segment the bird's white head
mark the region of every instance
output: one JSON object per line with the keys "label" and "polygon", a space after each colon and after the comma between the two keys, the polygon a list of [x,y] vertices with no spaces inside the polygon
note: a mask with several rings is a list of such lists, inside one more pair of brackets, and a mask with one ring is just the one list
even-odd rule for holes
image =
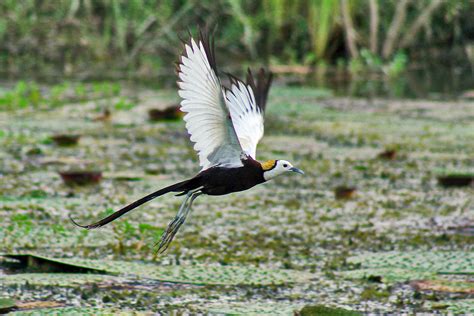
{"label": "bird's white head", "polygon": [[268,161],[261,163],[263,171],[263,175],[266,182],[267,181],[272,179],[275,177],[287,172],[294,172],[302,174],[304,174],[305,173],[301,170],[295,167],[289,162],[285,160],[268,160]]}

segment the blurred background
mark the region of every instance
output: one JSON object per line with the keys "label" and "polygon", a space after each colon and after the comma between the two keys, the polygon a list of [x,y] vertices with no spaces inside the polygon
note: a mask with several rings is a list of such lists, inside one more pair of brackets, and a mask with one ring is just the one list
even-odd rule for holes
{"label": "blurred background", "polygon": [[2,78],[56,81],[64,77],[82,80],[127,79],[162,86],[172,86],[174,81],[174,63],[181,50],[180,37],[186,37],[188,31],[195,33],[197,26],[208,25],[216,27],[218,57],[224,71],[240,71],[248,66],[262,63],[270,65],[273,71],[286,76],[288,83],[324,86],[339,92],[354,95],[381,94],[390,96],[425,97],[438,94],[454,95],[472,87],[474,63],[474,3],[469,0],[450,1],[434,0],[411,1],[367,0],[336,1],[330,0],[272,0],[254,1],[232,0],[199,1],[191,0],[163,1],[137,0],[124,1],[118,0],[64,0],[52,1],[30,0],[23,1],[5,0],[0,3],[0,70]]}

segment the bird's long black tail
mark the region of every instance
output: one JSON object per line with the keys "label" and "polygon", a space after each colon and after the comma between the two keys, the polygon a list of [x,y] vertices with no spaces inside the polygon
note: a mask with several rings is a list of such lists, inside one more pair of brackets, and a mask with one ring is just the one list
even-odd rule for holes
{"label": "bird's long black tail", "polygon": [[128,205],[108,216],[95,223],[87,225],[80,225],[69,215],[70,220],[77,226],[88,229],[92,229],[101,227],[115,220],[128,212],[149,201],[160,196],[170,192],[181,192],[185,193],[191,189],[193,189],[192,180],[194,179],[191,179],[168,186],[157,191],[145,196],[138,200]]}

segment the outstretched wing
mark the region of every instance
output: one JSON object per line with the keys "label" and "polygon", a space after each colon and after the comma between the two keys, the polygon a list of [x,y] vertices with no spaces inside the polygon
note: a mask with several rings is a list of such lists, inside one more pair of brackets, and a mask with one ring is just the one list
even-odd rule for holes
{"label": "outstretched wing", "polygon": [[233,125],[243,150],[247,154],[256,160],[256,148],[258,143],[263,136],[264,132],[264,112],[268,93],[272,79],[272,73],[267,74],[262,67],[258,74],[258,79],[256,83],[254,77],[249,68],[246,83],[236,78],[231,76],[231,85],[230,89],[226,91],[226,97],[232,120]]}
{"label": "outstretched wing", "polygon": [[223,90],[217,74],[213,45],[210,41],[207,33],[201,32],[197,44],[192,37],[189,42],[185,44],[185,49],[178,65],[179,87],[179,94],[182,99],[181,104],[181,110],[186,113],[184,117],[191,141],[195,143],[194,148],[198,153],[201,166],[205,169],[218,164],[233,166],[243,166],[240,157],[242,149],[232,123],[229,111],[225,103]]}

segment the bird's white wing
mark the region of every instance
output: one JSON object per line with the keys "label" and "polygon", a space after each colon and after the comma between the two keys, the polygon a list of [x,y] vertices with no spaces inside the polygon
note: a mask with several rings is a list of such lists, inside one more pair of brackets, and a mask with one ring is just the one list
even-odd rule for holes
{"label": "bird's white wing", "polygon": [[243,150],[247,154],[256,160],[256,151],[257,145],[264,133],[264,112],[268,91],[271,83],[272,75],[270,74],[266,75],[264,70],[260,69],[259,77],[256,85],[251,72],[252,71],[248,70],[247,83],[233,77],[231,77],[231,85],[230,89],[226,91],[226,97],[232,120],[233,125]]}
{"label": "bird's white wing", "polygon": [[185,50],[178,65],[179,85],[179,94],[182,99],[181,104],[181,110],[186,113],[184,117],[191,141],[195,143],[194,148],[198,153],[201,166],[205,169],[218,164],[229,166],[243,166],[240,158],[242,149],[233,126],[228,108],[225,103],[223,90],[216,71],[213,48],[207,35],[202,33],[197,43],[191,38],[190,42],[185,45]]}

